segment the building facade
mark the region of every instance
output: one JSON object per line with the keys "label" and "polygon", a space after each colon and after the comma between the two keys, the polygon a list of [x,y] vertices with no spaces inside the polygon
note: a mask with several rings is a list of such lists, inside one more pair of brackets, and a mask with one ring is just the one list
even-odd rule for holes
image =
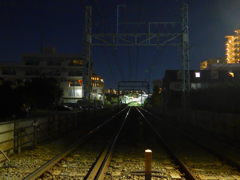
{"label": "building facade", "polygon": [[240,62],[240,27],[237,27],[234,35],[228,35],[224,37],[227,38],[226,45],[226,58],[212,58],[208,60],[201,63],[200,64],[200,70],[209,69],[209,66],[219,66],[216,64],[236,64]]}
{"label": "building facade", "polygon": [[[219,84],[225,83],[230,81],[231,80],[229,79],[234,80],[231,78],[240,79],[240,72],[238,69],[232,70],[231,71],[226,69],[222,70],[217,69],[213,69],[211,70],[190,70],[190,75],[191,89],[193,90],[215,86]],[[182,71],[180,70],[166,70],[163,82],[163,88],[165,103],[168,107],[178,107],[181,105],[182,89]]]}
{"label": "building facade", "polygon": [[239,45],[240,41],[240,29],[238,28],[236,28],[235,33],[234,35],[229,35],[224,37],[227,38],[226,47],[226,59],[227,63],[239,63],[240,61],[240,49],[239,51],[240,43]]}
{"label": "building facade", "polygon": [[226,58],[210,58],[212,59],[208,59],[208,60],[201,63],[200,64],[200,70],[202,70],[206,69],[215,64],[226,64],[227,62],[226,63]]}
{"label": "building facade", "polygon": [[[83,98],[83,83],[82,79],[83,61],[83,54],[60,54],[56,53],[56,49],[53,47],[42,47],[42,53],[21,53],[21,62],[0,62],[0,77],[4,80],[11,81],[13,88],[19,85],[23,85],[27,82],[31,81],[32,78],[40,77],[42,75],[55,78],[59,82],[60,86],[63,90],[63,96],[61,102],[64,103],[75,103]],[[92,88],[91,99],[104,100],[103,96],[104,82],[103,78],[93,74],[92,79]],[[100,95],[96,96],[96,93]]]}

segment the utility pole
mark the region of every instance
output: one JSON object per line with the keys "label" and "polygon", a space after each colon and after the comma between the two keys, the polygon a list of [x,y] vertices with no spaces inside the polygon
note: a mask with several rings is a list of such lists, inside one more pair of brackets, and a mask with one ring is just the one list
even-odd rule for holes
{"label": "utility pole", "polygon": [[189,106],[189,102],[190,86],[190,82],[189,63],[189,45],[188,26],[188,5],[186,4],[182,4],[181,8],[182,14],[181,18],[182,22],[182,28],[181,26],[182,32],[182,98],[183,108],[185,109]]}
{"label": "utility pole", "polygon": [[91,43],[92,39],[91,35],[92,25],[92,7],[88,6],[86,7],[85,18],[85,26],[83,44],[84,44],[83,51],[83,90],[83,95],[85,103],[86,104],[90,105],[90,101],[91,85],[91,77],[92,73],[91,60]]}

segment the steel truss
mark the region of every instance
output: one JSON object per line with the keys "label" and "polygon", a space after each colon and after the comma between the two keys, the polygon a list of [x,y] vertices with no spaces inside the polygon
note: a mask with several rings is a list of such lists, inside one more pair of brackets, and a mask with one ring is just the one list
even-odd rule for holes
{"label": "steel truss", "polygon": [[[188,4],[182,4],[181,9],[181,22],[148,22],[148,32],[144,33],[118,33],[119,24],[143,24],[147,22],[119,22],[119,12],[117,8],[117,33],[113,34],[91,34],[91,7],[88,6],[86,9],[85,21],[84,44],[84,65],[83,63],[84,69],[83,77],[84,91],[84,97],[90,96],[91,72],[91,68],[87,66],[91,63],[91,47],[94,46],[145,46],[178,46],[182,46],[182,82],[183,102],[185,106],[186,100],[186,92],[188,93],[190,90],[189,60],[189,49],[188,26]],[[178,24],[181,24],[181,32],[177,33],[151,33],[151,25],[155,25],[159,24],[168,25],[172,25],[173,27]],[[169,44],[169,42],[179,37],[182,37],[181,43],[175,43]],[[160,37],[168,37],[168,39],[160,43]],[[151,40],[156,40],[154,41],[158,43],[151,43]],[[98,43],[95,43],[95,40],[98,40]],[[118,8],[121,6],[125,5],[119,5]],[[121,42],[118,41],[121,40]]]}
{"label": "steel truss", "polygon": [[[144,87],[148,89],[148,96],[149,94],[149,83],[146,81],[120,81],[118,84],[118,96],[120,95],[119,90],[120,87],[125,87],[132,88],[130,87],[135,88],[144,88]],[[119,96],[118,98],[118,108],[119,106]]]}

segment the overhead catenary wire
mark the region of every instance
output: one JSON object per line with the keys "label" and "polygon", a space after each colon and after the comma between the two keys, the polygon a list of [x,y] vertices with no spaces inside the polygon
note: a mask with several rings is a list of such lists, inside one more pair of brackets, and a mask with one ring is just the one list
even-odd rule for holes
{"label": "overhead catenary wire", "polygon": [[[131,80],[132,76],[131,60],[130,52],[130,48],[128,45],[128,51],[129,65],[130,70],[129,81]],[[126,18],[126,4],[125,0],[124,1],[124,14],[125,28],[126,34],[128,34],[128,29]],[[127,40],[129,40],[128,37],[128,35],[127,36]]]}
{"label": "overhead catenary wire", "polygon": [[[153,70],[158,62],[159,58],[163,53],[167,47],[167,45],[165,45],[165,47],[164,45],[158,55],[156,53],[156,56],[152,59],[154,60],[151,64],[149,70],[149,72],[146,77],[145,80],[147,80],[150,76]],[[173,33],[177,27],[177,25],[181,24],[180,23],[176,23],[173,27],[171,33]],[[181,18],[180,16],[176,22],[180,22],[180,18]],[[175,8],[174,13],[176,10],[177,6],[175,6]],[[169,38],[169,37],[170,36],[166,37]]]}
{"label": "overhead catenary wire", "polygon": [[[117,50],[116,47],[113,53],[113,56],[116,64],[120,73],[120,74],[122,78],[124,82],[125,80],[121,67],[121,65],[120,67],[118,60],[119,62],[119,57],[117,53]],[[100,10],[99,6],[96,0],[94,0],[95,4],[97,5],[97,9],[102,22],[102,24],[107,34],[108,34],[108,31],[105,25],[105,22],[103,21],[103,17]]]}
{"label": "overhead catenary wire", "polygon": [[[107,63],[113,78],[116,84],[117,84],[117,82],[113,72],[110,65],[109,60],[106,53],[105,49],[102,45],[102,48],[104,53],[105,59],[106,57]],[[84,5],[83,0],[80,0],[85,10],[88,14],[92,21],[92,22],[94,25],[98,34],[99,34],[99,31],[97,26],[92,17],[92,15],[91,17],[87,10],[85,4]]]}
{"label": "overhead catenary wire", "polygon": [[[140,22],[141,18],[142,4],[142,0],[140,1],[140,5],[139,16],[138,31],[138,35],[140,31],[140,24],[141,20]],[[136,66],[136,82],[137,80],[138,66],[139,51],[139,46],[137,45],[137,51]],[[137,44],[139,43],[139,36],[137,39]]]}

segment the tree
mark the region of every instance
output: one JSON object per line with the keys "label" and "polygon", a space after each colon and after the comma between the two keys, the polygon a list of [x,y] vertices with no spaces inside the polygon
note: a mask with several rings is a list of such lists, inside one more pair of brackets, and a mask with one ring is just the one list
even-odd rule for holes
{"label": "tree", "polygon": [[1,112],[0,116],[3,117],[9,116],[11,113],[13,107],[12,107],[14,104],[14,99],[13,90],[11,86],[11,82],[7,81],[5,81],[0,87],[0,96],[1,102],[0,104]]}
{"label": "tree", "polygon": [[154,85],[153,90],[153,95],[152,93],[151,101],[153,106],[160,106],[162,97],[161,92],[161,87],[160,89],[158,85]]}
{"label": "tree", "polygon": [[48,78],[44,76],[43,77],[37,78],[32,79],[32,82],[27,83],[26,88],[26,92],[28,95],[29,102],[34,106],[38,108],[45,109],[50,107],[54,104],[57,103],[63,94],[63,90],[60,88],[59,84],[55,78]]}
{"label": "tree", "polygon": [[163,83],[161,79],[156,79],[152,81],[153,86],[157,85],[159,88],[162,88],[162,85]]}

